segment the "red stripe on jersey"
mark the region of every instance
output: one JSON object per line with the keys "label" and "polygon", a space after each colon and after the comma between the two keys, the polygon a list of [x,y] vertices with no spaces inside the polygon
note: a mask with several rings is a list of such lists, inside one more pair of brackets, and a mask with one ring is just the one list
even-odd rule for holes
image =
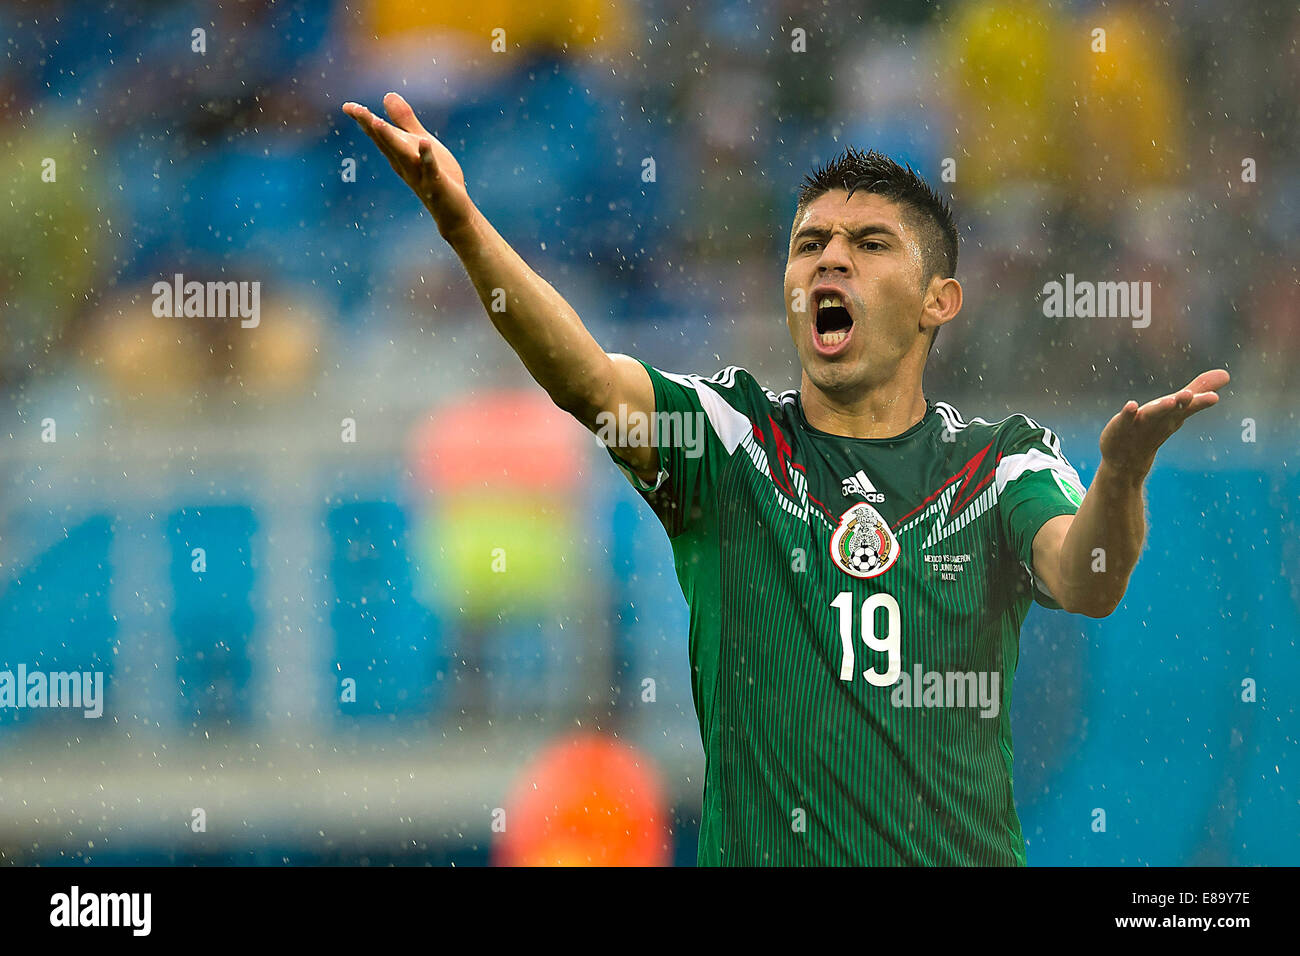
{"label": "red stripe on jersey", "polygon": [[894,522],[892,527],[897,528],[905,521],[925,508],[934,501],[952,484],[961,478],[962,483],[954,497],[950,510],[950,516],[954,516],[963,507],[976,497],[996,475],[996,467],[1001,457],[1000,451],[993,461],[988,472],[972,487],[972,483],[992,445],[992,441],[978,452],[956,473],[948,479],[936,490],[928,496],[915,508]]}

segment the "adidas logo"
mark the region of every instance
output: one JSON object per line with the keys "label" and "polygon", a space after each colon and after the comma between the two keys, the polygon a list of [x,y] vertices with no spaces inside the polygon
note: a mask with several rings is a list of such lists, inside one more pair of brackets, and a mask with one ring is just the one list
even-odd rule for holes
{"label": "adidas logo", "polygon": [[842,479],[842,492],[845,497],[855,496],[861,496],[865,501],[873,503],[884,503],[885,495],[876,489],[864,471],[860,470],[851,476]]}

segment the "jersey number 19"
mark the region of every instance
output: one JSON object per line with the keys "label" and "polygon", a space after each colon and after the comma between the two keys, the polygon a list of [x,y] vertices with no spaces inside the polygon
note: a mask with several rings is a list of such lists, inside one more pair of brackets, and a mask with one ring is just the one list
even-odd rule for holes
{"label": "jersey number 19", "polygon": [[[898,603],[892,595],[883,592],[870,595],[864,602],[861,609],[861,637],[871,651],[888,653],[888,669],[883,675],[873,668],[863,671],[863,676],[873,686],[890,686],[898,680],[901,670],[900,636],[901,616]],[[852,681],[854,676],[854,641],[852,636],[853,594],[844,590],[829,604],[839,610],[839,629],[843,652],[840,674],[841,681]],[[876,634],[876,611],[881,608],[886,611],[886,635],[882,638]]]}

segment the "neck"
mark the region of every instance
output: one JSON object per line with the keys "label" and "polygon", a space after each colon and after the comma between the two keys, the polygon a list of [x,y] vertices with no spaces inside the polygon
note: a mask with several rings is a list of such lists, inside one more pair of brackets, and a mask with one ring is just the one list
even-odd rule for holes
{"label": "neck", "polygon": [[801,379],[801,397],[805,415],[810,425],[821,431],[844,437],[864,439],[879,439],[897,437],[924,419],[927,408],[920,381],[905,384],[897,378],[877,386],[870,386],[853,394],[825,392],[813,384],[805,371]]}

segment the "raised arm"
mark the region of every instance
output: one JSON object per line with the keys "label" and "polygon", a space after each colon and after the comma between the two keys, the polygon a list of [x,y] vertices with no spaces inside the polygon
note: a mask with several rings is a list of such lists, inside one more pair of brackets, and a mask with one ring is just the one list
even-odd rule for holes
{"label": "raised arm", "polygon": [[[628,420],[654,412],[654,395],[649,376],[639,362],[625,355],[606,353],[593,338],[570,305],[510,247],[469,198],[462,169],[450,151],[423,127],[406,101],[394,92],[383,98],[390,123],[358,103],[345,103],[342,110],[359,124],[433,216],[439,232],[460,259],[493,324],[555,404],[595,432],[601,411],[618,415],[620,405],[625,407]],[[657,457],[652,447],[617,448],[617,452],[643,479],[655,479]]]}

